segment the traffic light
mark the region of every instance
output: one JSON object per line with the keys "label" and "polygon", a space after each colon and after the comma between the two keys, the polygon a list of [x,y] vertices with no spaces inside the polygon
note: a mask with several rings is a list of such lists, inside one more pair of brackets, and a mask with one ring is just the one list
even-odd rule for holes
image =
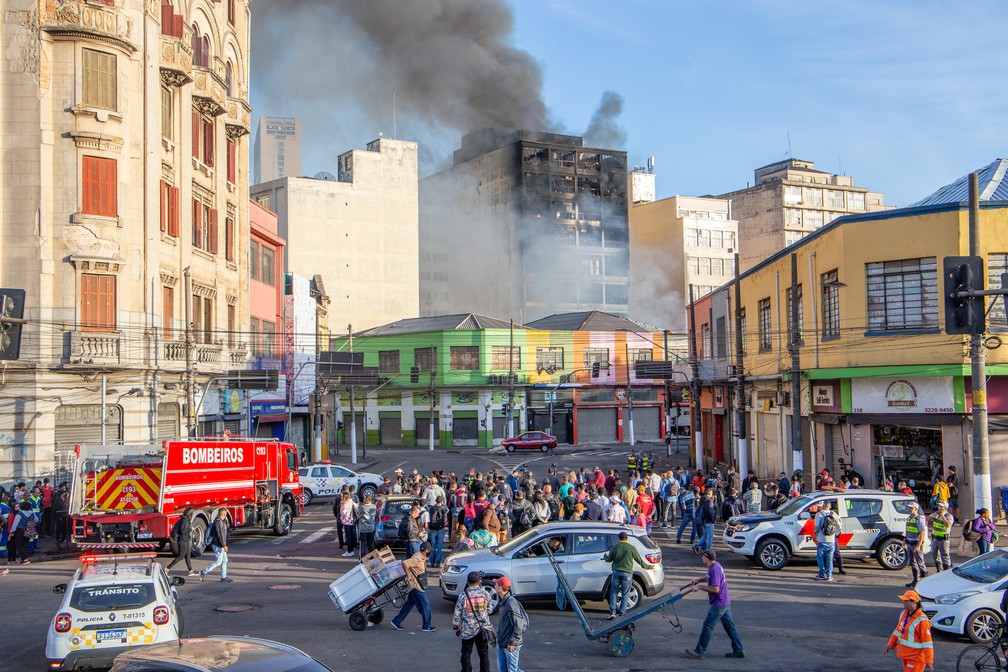
{"label": "traffic light", "polygon": [[411,367],[410,374],[410,383],[419,383],[419,375],[420,369],[417,367]]}
{"label": "traffic light", "polygon": [[17,360],[19,356],[25,299],[25,290],[17,289],[1,288],[0,293],[0,360]]}
{"label": "traffic light", "polygon": [[985,330],[985,304],[983,296],[956,296],[961,292],[982,291],[985,284],[984,280],[983,259],[979,256],[950,256],[943,259],[945,306],[945,333],[950,334],[982,334]]}
{"label": "traffic light", "polygon": [[591,373],[591,377],[596,378],[600,377],[600,362],[592,362]]}

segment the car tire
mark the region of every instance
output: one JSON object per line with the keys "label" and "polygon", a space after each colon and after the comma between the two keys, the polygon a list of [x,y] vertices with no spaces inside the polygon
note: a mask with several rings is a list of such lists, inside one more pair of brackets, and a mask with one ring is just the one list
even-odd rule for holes
{"label": "car tire", "polygon": [[[636,577],[632,580],[631,587],[631,594],[628,599],[627,611],[631,611],[639,607],[643,601],[645,596],[645,592],[642,585]],[[608,608],[611,586],[611,580],[607,580],[604,586],[602,595],[598,599],[605,602]]]}
{"label": "car tire", "polygon": [[274,536],[286,536],[289,534],[293,524],[293,513],[289,504],[285,503],[278,504],[273,529]]}
{"label": "car tire", "polygon": [[508,444],[505,446],[505,450],[509,453],[513,453],[515,450],[515,448],[513,444]]}
{"label": "car tire", "polygon": [[490,607],[487,614],[492,615],[496,612],[500,605],[500,599],[494,588],[493,579],[484,577],[482,580],[481,584],[487,594]]}
{"label": "car tire", "polygon": [[997,632],[995,626],[1003,622],[1003,618],[994,610],[983,608],[971,613],[966,620],[964,626],[965,634],[974,642],[980,644],[989,644],[994,638]]}
{"label": "car tire", "polygon": [[306,487],[302,486],[301,501],[303,507],[310,505],[314,499],[314,495],[311,490]]}
{"label": "car tire", "polygon": [[771,571],[778,571],[786,565],[789,559],[790,553],[785,542],[777,537],[771,537],[762,540],[757,544],[756,551],[756,558],[760,565],[765,569]]}
{"label": "car tire", "polygon": [[879,564],[885,569],[893,571],[899,570],[905,568],[908,563],[908,555],[905,547],[900,539],[894,537],[890,537],[882,542],[876,552],[876,558]]}
{"label": "car tire", "polygon": [[191,552],[191,557],[195,558],[200,557],[206,548],[207,540],[207,525],[203,518],[199,517],[193,520],[191,528],[192,541]]}
{"label": "car tire", "polygon": [[376,497],[377,489],[374,485],[368,484],[362,486],[360,490],[359,495],[363,501],[364,497],[370,496],[373,501]]}
{"label": "car tire", "polygon": [[541,452],[546,453],[548,453],[549,449],[550,449],[549,446],[548,446],[544,444],[544,445],[541,446]]}

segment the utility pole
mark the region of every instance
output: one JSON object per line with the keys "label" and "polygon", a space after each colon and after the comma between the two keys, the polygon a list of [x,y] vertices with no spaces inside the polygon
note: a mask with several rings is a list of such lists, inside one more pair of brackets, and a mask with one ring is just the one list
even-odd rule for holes
{"label": "utility pole", "polygon": [[193,364],[194,340],[192,330],[192,293],[190,268],[186,266],[183,270],[184,283],[183,288],[183,300],[185,325],[184,334],[185,360],[185,376],[187,419],[187,434],[190,438],[195,437],[195,421],[196,415]]}
{"label": "utility pole", "polygon": [[[673,437],[669,435],[672,430],[671,426],[672,422],[672,412],[671,385],[670,380],[667,376],[665,379],[666,415],[666,420],[665,424],[666,432],[666,458],[671,457],[671,441]],[[669,331],[665,328],[663,335],[664,359],[667,364],[669,360],[668,339]],[[678,432],[673,435],[677,443],[678,450]]]}
{"label": "utility pole", "polygon": [[[355,391],[354,386],[351,382],[349,393],[350,399],[350,432],[351,464],[357,464],[356,420],[355,401]],[[351,354],[353,351],[353,335],[352,324],[348,324],[348,349]],[[355,374],[351,373],[351,381]],[[354,370],[351,363],[351,371]]]}
{"label": "utility pole", "polygon": [[432,345],[430,349],[430,354],[429,363],[430,367],[429,378],[429,404],[430,408],[429,421],[429,451],[434,451],[435,447],[435,394],[436,348]]}
{"label": "utility pole", "polygon": [[315,380],[314,391],[314,426],[313,453],[315,462],[321,462],[322,458],[321,450],[322,440],[322,409],[319,368],[318,363],[320,351],[319,342],[318,306],[316,306],[315,339],[315,353],[314,376]]}
{"label": "utility pole", "polygon": [[635,445],[633,417],[632,385],[631,382],[631,364],[629,354],[629,343],[625,340],[625,354],[627,381],[626,386],[627,405],[629,414],[628,420],[629,442],[631,446]]}
{"label": "utility pole", "polygon": [[802,469],[806,488],[811,484],[812,474],[807,471],[812,465],[803,465],[801,414],[800,394],[801,396],[800,326],[798,322],[799,308],[797,291],[798,283],[798,268],[797,253],[791,253],[790,324],[790,341],[789,348],[792,360],[791,373],[791,408],[792,412],[791,441],[792,455],[796,469]]}
{"label": "utility pole", "polygon": [[737,393],[736,412],[736,422],[738,437],[738,470],[741,475],[747,474],[749,468],[748,461],[748,449],[746,425],[746,403],[744,365],[743,361],[744,347],[742,328],[741,288],[740,279],[740,262],[739,253],[734,253],[735,324],[736,376]]}
{"label": "utility pole", "polygon": [[696,328],[693,286],[689,284],[689,317],[691,341],[692,399],[692,407],[691,411],[695,446],[695,468],[700,469],[703,464],[703,448],[700,411],[699,355]]}
{"label": "utility pole", "polygon": [[[984,508],[992,512],[992,502],[987,404],[986,393],[987,387],[984,336],[982,332],[971,335],[970,343],[972,392],[972,435],[974,474],[974,509]],[[969,256],[980,256],[979,192],[977,172],[969,175]],[[982,276],[979,280],[982,289],[986,284]]]}
{"label": "utility pole", "polygon": [[[508,438],[515,436],[514,427],[514,377],[513,358],[509,356],[508,394],[507,415]],[[510,338],[509,342],[510,348],[509,352],[513,352],[514,342],[514,322],[511,318],[510,325]]]}

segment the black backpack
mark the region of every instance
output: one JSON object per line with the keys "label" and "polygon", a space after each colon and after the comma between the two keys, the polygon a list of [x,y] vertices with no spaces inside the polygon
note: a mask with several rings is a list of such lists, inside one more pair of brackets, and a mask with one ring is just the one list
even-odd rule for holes
{"label": "black backpack", "polygon": [[522,506],[523,507],[518,507],[519,511],[516,522],[521,528],[526,529],[530,528],[532,525],[532,517],[530,513],[530,507]]}
{"label": "black backpack", "polygon": [[559,516],[560,506],[559,502],[557,501],[555,497],[550,497],[546,499],[550,512],[550,520],[557,520]]}
{"label": "black backpack", "polygon": [[443,506],[435,506],[430,508],[430,517],[429,530],[441,530],[445,528],[447,520],[447,509]]}
{"label": "black backpack", "polygon": [[410,516],[408,514],[402,518],[397,529],[397,538],[400,540],[409,540],[409,520]]}

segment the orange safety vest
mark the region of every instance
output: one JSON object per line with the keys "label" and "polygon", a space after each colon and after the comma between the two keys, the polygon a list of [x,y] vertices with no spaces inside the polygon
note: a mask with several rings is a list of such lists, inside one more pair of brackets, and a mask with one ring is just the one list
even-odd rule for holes
{"label": "orange safety vest", "polygon": [[921,609],[917,609],[912,615],[902,612],[896,628],[889,639],[888,646],[896,649],[897,656],[904,660],[918,661],[927,664],[934,664],[934,655],[931,631],[931,623]]}

